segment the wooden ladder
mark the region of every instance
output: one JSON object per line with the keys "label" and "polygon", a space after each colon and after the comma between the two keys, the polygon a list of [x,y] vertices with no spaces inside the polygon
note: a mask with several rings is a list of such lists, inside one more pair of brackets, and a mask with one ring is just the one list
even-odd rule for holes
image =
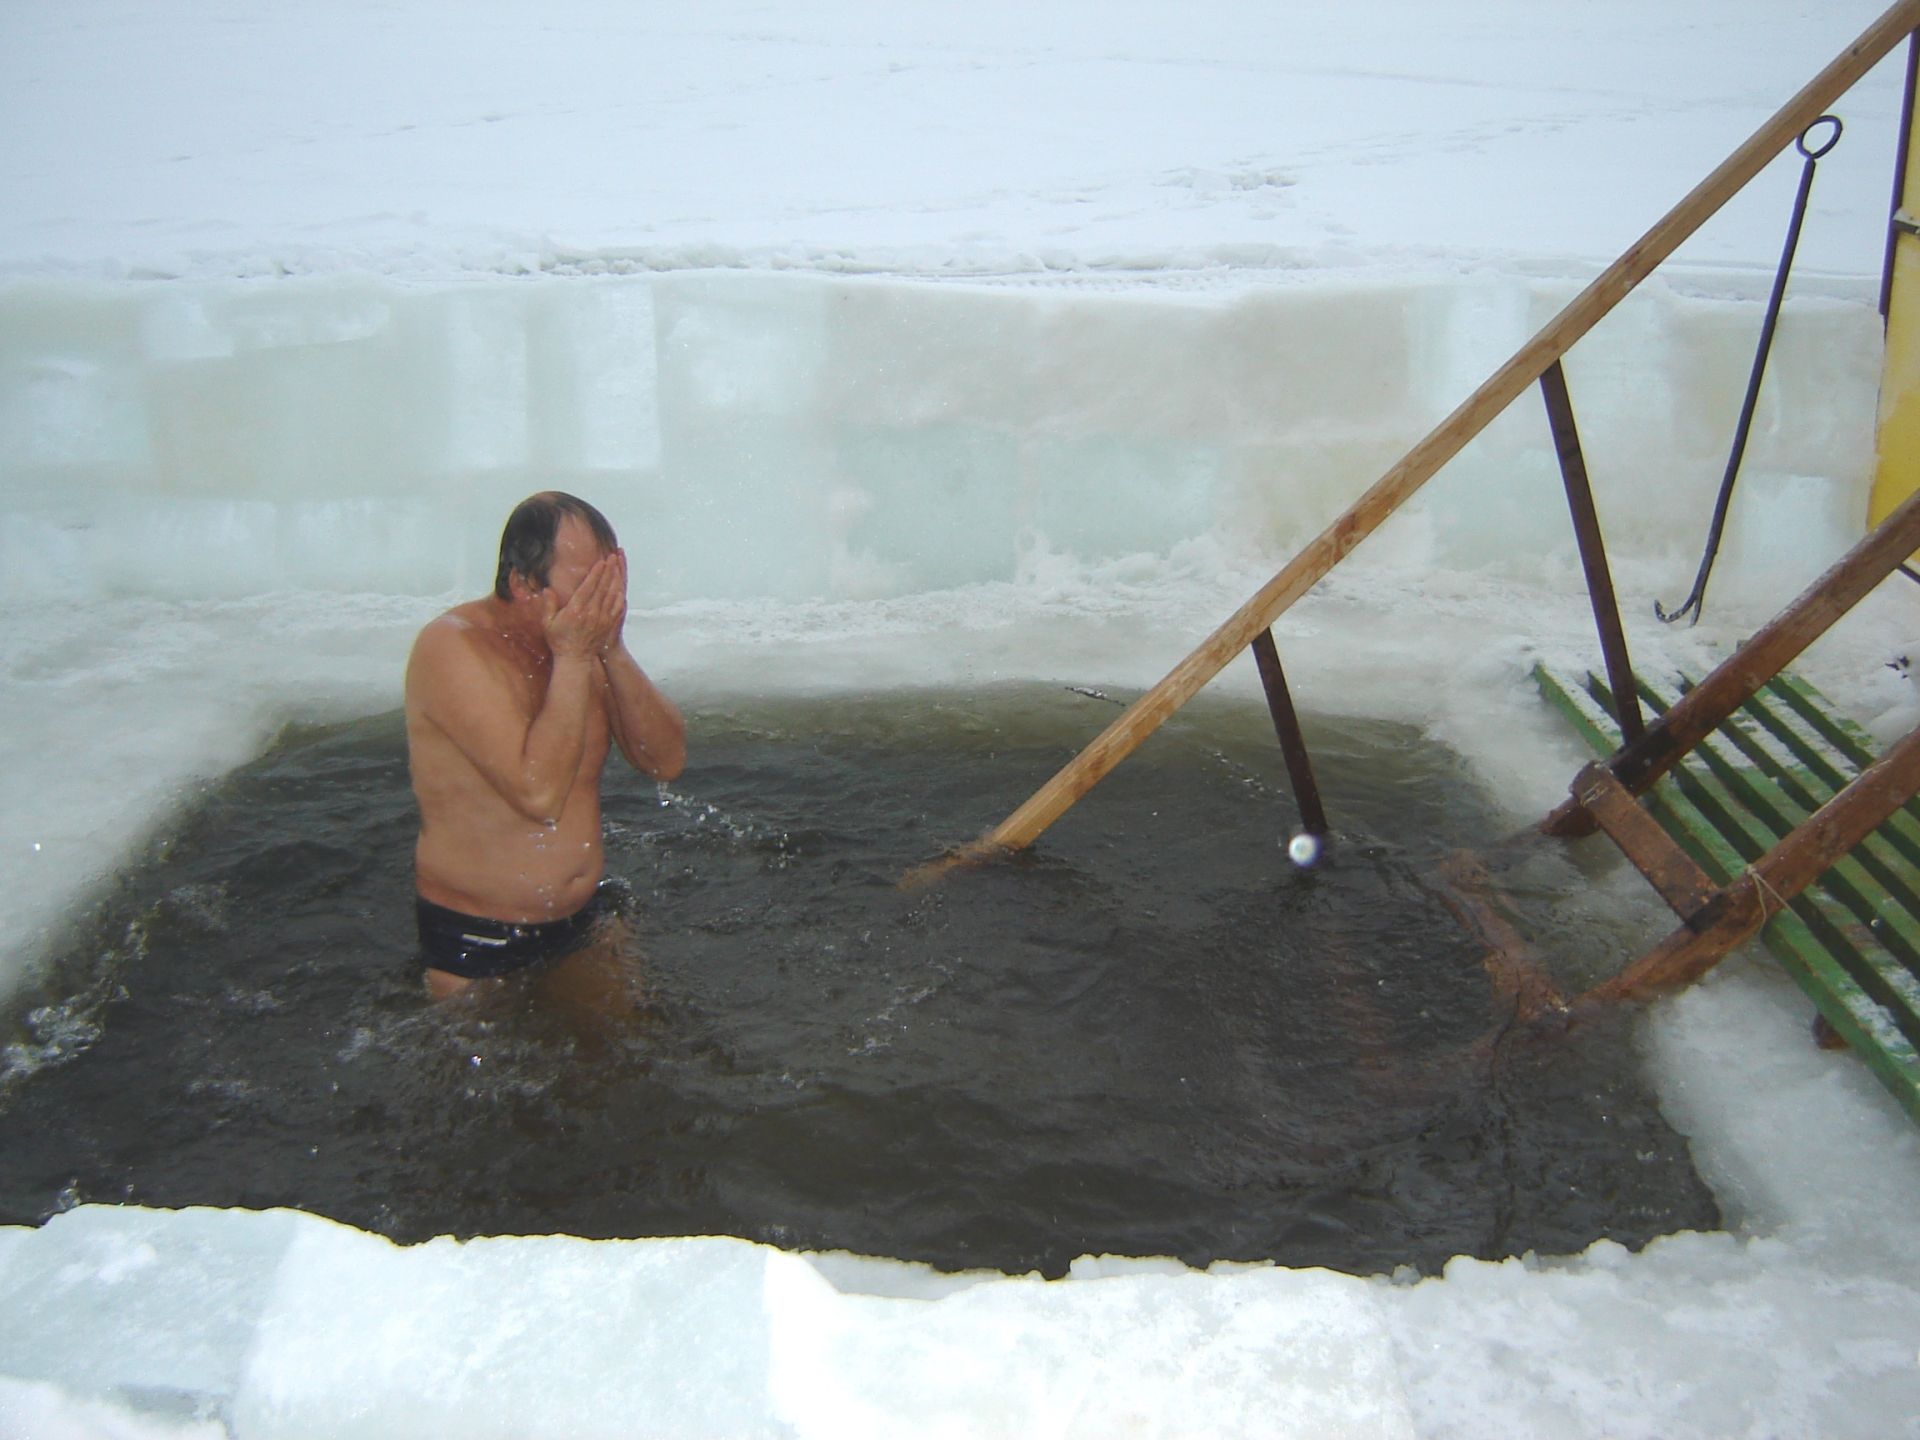
{"label": "wooden ladder", "polygon": [[[1804,681],[1782,672],[1754,691],[1637,797],[1604,759],[1584,768],[1572,783],[1570,804],[1555,812],[1562,834],[1590,825],[1607,835],[1674,911],[1681,924],[1652,950],[1580,999],[1640,998],[1694,980],[1755,931],[1813,1001],[1832,1033],[1859,1055],[1916,1121],[1920,1121],[1920,808],[1912,799],[1920,784],[1920,729],[1877,758],[1869,741]],[[1615,695],[1598,675],[1570,677],[1539,667],[1536,681],[1599,756],[1623,754]],[[1663,721],[1701,687],[1683,675],[1665,686],[1638,678],[1639,699]]]}

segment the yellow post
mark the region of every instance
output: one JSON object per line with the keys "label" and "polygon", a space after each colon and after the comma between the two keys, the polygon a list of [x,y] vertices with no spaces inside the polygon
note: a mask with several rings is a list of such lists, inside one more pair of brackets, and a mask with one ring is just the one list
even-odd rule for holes
{"label": "yellow post", "polygon": [[1895,222],[1896,230],[1877,436],[1877,466],[1868,515],[1869,528],[1877,524],[1920,486],[1920,236],[1910,226],[1920,221],[1920,107],[1909,117],[1902,206]]}

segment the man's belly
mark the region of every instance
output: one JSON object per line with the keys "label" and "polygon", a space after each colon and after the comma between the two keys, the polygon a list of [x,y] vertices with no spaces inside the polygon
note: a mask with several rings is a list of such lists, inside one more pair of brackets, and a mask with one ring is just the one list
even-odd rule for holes
{"label": "man's belly", "polygon": [[565,825],[556,829],[445,837],[431,828],[422,831],[415,855],[416,888],[421,898],[462,913],[516,923],[545,923],[572,915],[590,900],[604,872],[604,857],[597,823],[584,835]]}

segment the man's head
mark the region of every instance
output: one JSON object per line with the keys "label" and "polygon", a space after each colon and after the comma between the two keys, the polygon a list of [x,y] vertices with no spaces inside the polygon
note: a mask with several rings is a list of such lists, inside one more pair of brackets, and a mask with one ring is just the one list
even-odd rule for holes
{"label": "man's head", "polygon": [[517,574],[528,588],[536,593],[547,587],[556,555],[556,543],[564,519],[570,515],[585,524],[603,553],[611,553],[617,546],[616,534],[604,516],[590,503],[562,491],[540,492],[521,502],[511,513],[502,534],[494,591],[499,600],[513,600],[511,578]]}

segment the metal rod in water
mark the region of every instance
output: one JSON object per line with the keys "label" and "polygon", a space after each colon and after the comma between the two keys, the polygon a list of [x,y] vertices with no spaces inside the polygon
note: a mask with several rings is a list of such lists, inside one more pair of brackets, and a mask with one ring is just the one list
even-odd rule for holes
{"label": "metal rod in water", "polygon": [[1282,750],[1305,832],[1318,838],[1325,838],[1329,828],[1301,728],[1290,695],[1271,630],[1267,628],[1258,633],[1251,645],[1266,694],[1269,709]]}
{"label": "metal rod in water", "polygon": [[1561,362],[1557,360],[1542,373],[1540,381],[1585,574],[1589,595],[1623,739],[1629,742],[1642,738],[1645,727],[1600,527]]}

